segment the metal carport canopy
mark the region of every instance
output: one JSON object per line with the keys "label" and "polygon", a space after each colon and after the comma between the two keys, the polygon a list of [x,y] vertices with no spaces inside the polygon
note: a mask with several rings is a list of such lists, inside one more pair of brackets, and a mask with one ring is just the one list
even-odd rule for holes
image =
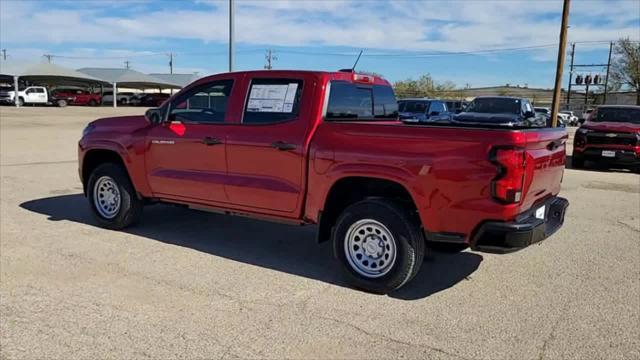
{"label": "metal carport canopy", "polygon": [[123,87],[139,89],[154,88],[158,88],[175,89],[183,87],[181,86],[134,70],[128,69],[106,68],[82,68],[77,71],[91,76],[102,79],[112,84],[116,84]]}
{"label": "metal carport canopy", "polygon": [[83,68],[77,70],[80,72],[109,81],[112,85],[113,97],[114,98],[113,107],[117,107],[117,87],[120,86],[127,88],[145,89],[148,88],[161,88],[177,89],[182,87],[151,76],[147,75],[140,72],[128,69],[108,68]]}
{"label": "metal carport canopy", "polygon": [[14,88],[17,94],[18,88],[18,78],[41,84],[72,85],[104,85],[109,83],[102,79],[83,73],[57,65],[48,63],[30,63],[14,61],[8,61],[4,60],[0,62],[0,78],[4,78],[6,82],[9,78],[13,78]]}

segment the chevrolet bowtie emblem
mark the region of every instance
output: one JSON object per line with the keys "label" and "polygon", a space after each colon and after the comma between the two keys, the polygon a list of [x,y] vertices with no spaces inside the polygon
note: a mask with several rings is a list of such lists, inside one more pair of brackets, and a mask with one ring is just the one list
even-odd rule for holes
{"label": "chevrolet bowtie emblem", "polygon": [[617,134],[613,133],[608,133],[604,136],[612,138],[614,137],[617,137]]}

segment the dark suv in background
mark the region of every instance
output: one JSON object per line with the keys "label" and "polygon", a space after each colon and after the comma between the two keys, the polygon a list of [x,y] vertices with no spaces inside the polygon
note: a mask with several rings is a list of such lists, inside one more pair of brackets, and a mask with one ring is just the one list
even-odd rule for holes
{"label": "dark suv in background", "polygon": [[527,99],[514,97],[477,97],[467,106],[463,112],[454,116],[453,121],[459,123],[465,123],[471,125],[489,125],[500,126],[523,127],[545,127],[550,125],[549,119],[537,114]]}
{"label": "dark suv in background", "polygon": [[398,101],[399,118],[405,122],[426,122],[449,121],[451,117],[451,114],[445,101],[432,99],[418,98],[413,99],[402,99]]}

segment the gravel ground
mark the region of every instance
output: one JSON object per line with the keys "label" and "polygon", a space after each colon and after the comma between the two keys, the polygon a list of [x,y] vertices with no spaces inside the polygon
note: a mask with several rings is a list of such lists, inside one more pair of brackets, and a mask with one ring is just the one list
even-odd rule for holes
{"label": "gravel ground", "polygon": [[175,358],[419,358],[456,359],[636,359],[640,358],[640,176],[623,171],[566,171],[561,194],[571,202],[563,229],[541,244],[507,256],[465,252],[449,254],[430,251],[417,278],[407,287],[386,297],[355,291],[345,284],[332,259],[329,244],[315,244],[313,227],[297,227],[205,213],[160,205],[147,208],[141,224],[122,233],[99,229],[91,218],[77,176],[76,145],[84,124],[97,117],[144,112],[142,108],[0,108],[1,231],[0,236],[0,359]]}

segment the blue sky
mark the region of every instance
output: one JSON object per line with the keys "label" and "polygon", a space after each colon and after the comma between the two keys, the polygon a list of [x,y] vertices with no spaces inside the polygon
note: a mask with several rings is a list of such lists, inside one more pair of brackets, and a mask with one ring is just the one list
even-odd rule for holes
{"label": "blue sky", "polygon": [[[274,49],[277,57],[273,68],[333,70],[351,66],[359,49],[366,51],[357,68],[380,73],[393,82],[430,72],[438,81],[450,80],[461,88],[467,84],[473,87],[512,84],[527,84],[531,87],[553,87],[554,75],[562,0],[512,1],[474,1],[328,0],[304,1],[236,0],[236,70],[259,69],[264,65],[265,48]],[[10,59],[17,61],[42,61],[42,54],[54,54],[53,63],[74,68],[93,66],[122,67],[127,59],[132,68],[145,72],[168,72],[168,52],[174,52],[174,73],[197,72],[201,75],[227,71],[228,1],[188,0],[140,1],[32,1],[0,0],[0,47],[6,49]],[[640,0],[573,0],[568,40],[577,42],[576,63],[603,63],[607,61],[608,41],[624,37],[640,40]],[[442,54],[523,47],[540,46],[534,49],[515,51],[499,51],[474,55]]]}

